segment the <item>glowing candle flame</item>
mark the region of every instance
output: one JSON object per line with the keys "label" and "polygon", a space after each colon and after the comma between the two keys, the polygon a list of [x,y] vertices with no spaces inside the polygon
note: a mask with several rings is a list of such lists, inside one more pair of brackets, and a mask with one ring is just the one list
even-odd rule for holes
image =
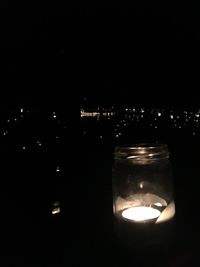
{"label": "glowing candle flame", "polygon": [[130,220],[138,222],[154,219],[158,218],[160,216],[161,212],[158,210],[154,208],[150,207],[140,206],[142,207],[132,207],[127,209],[122,212],[122,216],[127,219]]}

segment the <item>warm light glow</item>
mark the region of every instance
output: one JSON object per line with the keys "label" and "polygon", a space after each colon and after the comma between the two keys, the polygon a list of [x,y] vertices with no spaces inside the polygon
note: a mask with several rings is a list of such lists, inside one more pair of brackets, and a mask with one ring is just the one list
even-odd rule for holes
{"label": "warm light glow", "polygon": [[144,186],[144,184],[145,183],[141,182],[140,181],[139,186],[142,190]]}
{"label": "warm light glow", "polygon": [[53,216],[55,214],[61,213],[60,212],[60,207],[55,207],[52,211]]}
{"label": "warm light glow", "polygon": [[144,221],[158,218],[160,215],[160,211],[151,207],[148,207],[142,206],[140,207],[132,207],[127,209],[122,212],[122,216],[127,219],[130,220],[138,222],[140,222]]}

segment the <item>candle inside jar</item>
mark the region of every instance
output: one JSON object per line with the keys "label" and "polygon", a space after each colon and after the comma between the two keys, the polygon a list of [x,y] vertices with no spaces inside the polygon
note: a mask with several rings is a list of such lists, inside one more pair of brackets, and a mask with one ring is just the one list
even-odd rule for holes
{"label": "candle inside jar", "polygon": [[140,222],[150,220],[155,219],[159,217],[161,213],[160,211],[156,209],[151,207],[141,206],[133,207],[126,209],[122,212],[122,217],[124,217],[126,219],[131,220],[136,222]]}

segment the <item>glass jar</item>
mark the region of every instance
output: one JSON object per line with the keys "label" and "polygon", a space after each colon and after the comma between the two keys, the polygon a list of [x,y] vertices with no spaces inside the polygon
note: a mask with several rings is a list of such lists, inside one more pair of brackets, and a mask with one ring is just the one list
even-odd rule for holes
{"label": "glass jar", "polygon": [[169,158],[168,146],[164,144],[138,144],[131,146],[126,146],[116,147],[114,154],[115,158],[112,175],[113,177],[113,208],[115,224],[117,234],[138,246],[148,244],[157,243],[165,240],[164,236],[169,237],[169,232],[165,229],[163,227],[170,224],[175,214],[175,207],[173,194],[172,177],[172,170]]}

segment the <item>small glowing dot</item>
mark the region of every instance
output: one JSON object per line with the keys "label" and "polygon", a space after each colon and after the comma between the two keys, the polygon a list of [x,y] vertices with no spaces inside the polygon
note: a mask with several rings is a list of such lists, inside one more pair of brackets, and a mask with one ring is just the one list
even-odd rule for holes
{"label": "small glowing dot", "polygon": [[170,118],[173,119],[175,117],[172,115],[170,115]]}
{"label": "small glowing dot", "polygon": [[179,126],[179,130],[180,129],[183,127]]}
{"label": "small glowing dot", "polygon": [[60,172],[60,167],[58,165],[56,168],[56,172]]}
{"label": "small glowing dot", "polygon": [[139,182],[139,186],[142,190],[144,186],[144,183],[142,181],[140,184]]}
{"label": "small glowing dot", "polygon": [[17,121],[17,118],[13,119],[16,121]]}
{"label": "small glowing dot", "polygon": [[40,141],[37,141],[37,143],[40,147],[42,145]]}
{"label": "small glowing dot", "polygon": [[56,207],[52,209],[52,214],[54,215],[60,213],[60,207]]}
{"label": "small glowing dot", "polygon": [[20,112],[23,113],[24,111],[23,107],[22,109],[21,107]]}
{"label": "small glowing dot", "polygon": [[10,122],[10,119],[8,119],[7,122]]}
{"label": "small glowing dot", "polygon": [[102,135],[98,138],[102,139],[103,138]]}
{"label": "small glowing dot", "polygon": [[157,128],[156,129],[158,128],[157,125],[153,128]]}
{"label": "small glowing dot", "polygon": [[57,139],[59,139],[59,136],[54,137]]}
{"label": "small glowing dot", "polygon": [[22,149],[25,150],[27,148],[24,146],[22,146]]}
{"label": "small glowing dot", "polygon": [[53,215],[56,214],[60,213],[61,209],[60,208],[60,202],[59,201],[55,201],[52,206],[53,206],[51,212]]}
{"label": "small glowing dot", "polygon": [[8,131],[4,131],[3,134],[4,136],[8,134]]}
{"label": "small glowing dot", "polygon": [[56,112],[53,112],[53,118],[56,118],[57,117]]}
{"label": "small glowing dot", "polygon": [[195,131],[194,133],[193,131],[193,136],[196,135]]}
{"label": "small glowing dot", "polygon": [[117,138],[120,136],[117,134],[116,137]]}
{"label": "small glowing dot", "polygon": [[162,115],[159,111],[158,114],[159,117]]}

